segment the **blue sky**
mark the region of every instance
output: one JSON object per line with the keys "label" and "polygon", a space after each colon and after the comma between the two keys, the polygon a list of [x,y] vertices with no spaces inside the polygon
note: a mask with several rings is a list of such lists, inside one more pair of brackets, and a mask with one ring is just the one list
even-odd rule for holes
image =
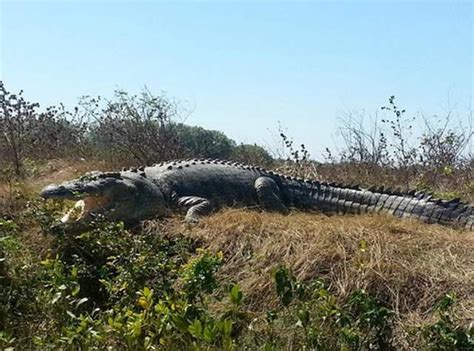
{"label": "blue sky", "polygon": [[280,120],[297,142],[304,142],[317,159],[326,146],[333,147],[338,117],[346,112],[361,109],[373,114],[393,93],[409,113],[443,114],[449,107],[454,107],[461,119],[466,119],[472,102],[473,68],[472,64],[473,30],[473,10],[471,2],[397,1],[293,2],[152,2],[72,1],[28,2],[0,0],[1,25],[0,38],[1,48],[0,77],[11,91],[24,90],[26,97],[45,106],[62,102],[71,107],[84,94],[107,96],[117,87],[136,93],[145,85],[154,93],[166,92],[168,96],[187,101],[194,109],[186,123],[221,130],[238,141],[271,145]]}

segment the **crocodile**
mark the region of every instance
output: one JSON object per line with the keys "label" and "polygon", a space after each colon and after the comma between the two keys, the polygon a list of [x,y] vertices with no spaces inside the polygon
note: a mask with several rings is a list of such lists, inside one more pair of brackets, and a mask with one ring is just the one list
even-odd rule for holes
{"label": "crocodile", "polygon": [[102,217],[112,221],[121,221],[131,227],[143,220],[163,217],[180,209],[185,211],[185,221],[191,223],[198,222],[200,218],[222,207],[257,207],[265,210],[286,213],[292,208],[303,210],[314,210],[326,213],[348,213],[353,214],[376,213],[386,213],[403,218],[415,218],[427,223],[436,223],[455,226],[471,230],[474,226],[474,207],[457,199],[448,201],[435,198],[430,194],[420,191],[401,192],[382,188],[365,188],[291,177],[258,167],[230,161],[207,159],[193,159],[171,161],[147,167],[124,169],[118,172],[91,172],[77,179],[57,185],[53,184],[44,188],[40,193],[43,198],[51,198],[77,200],[74,206],[61,220],[58,224],[74,229],[86,227],[98,217]]}

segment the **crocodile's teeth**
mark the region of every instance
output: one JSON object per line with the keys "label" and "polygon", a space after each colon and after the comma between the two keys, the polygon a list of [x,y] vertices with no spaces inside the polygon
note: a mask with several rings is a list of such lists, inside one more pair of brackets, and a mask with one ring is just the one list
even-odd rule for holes
{"label": "crocodile's teeth", "polygon": [[62,224],[63,223],[70,223],[74,221],[79,220],[82,216],[84,212],[85,208],[85,204],[84,200],[81,200],[77,201],[72,209],[68,211],[68,213],[64,215],[61,219]]}

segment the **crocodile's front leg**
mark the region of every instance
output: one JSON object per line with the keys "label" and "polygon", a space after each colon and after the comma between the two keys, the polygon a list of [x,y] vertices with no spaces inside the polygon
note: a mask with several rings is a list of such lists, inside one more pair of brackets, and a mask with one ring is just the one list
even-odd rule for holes
{"label": "crocodile's front leg", "polygon": [[274,180],[268,177],[261,177],[257,178],[254,184],[256,192],[260,205],[266,210],[270,211],[274,211],[283,213],[287,213],[288,209],[282,201],[281,196],[280,190],[278,186]]}
{"label": "crocodile's front leg", "polygon": [[187,208],[187,212],[184,220],[188,223],[197,223],[199,220],[199,218],[208,214],[213,210],[213,206],[209,200],[205,198],[194,196],[184,196],[179,198],[177,202],[180,207]]}

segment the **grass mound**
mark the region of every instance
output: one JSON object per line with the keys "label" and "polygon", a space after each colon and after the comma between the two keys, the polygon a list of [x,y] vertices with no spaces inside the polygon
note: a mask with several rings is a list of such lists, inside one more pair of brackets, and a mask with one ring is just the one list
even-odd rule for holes
{"label": "grass mound", "polygon": [[[385,216],[329,216],[296,212],[288,216],[252,211],[228,210],[206,219],[202,225],[184,232],[185,235],[202,242],[205,247],[214,252],[222,251],[227,259],[221,274],[237,279],[243,287],[251,287],[263,299],[271,289],[267,273],[276,265],[289,266],[300,280],[322,278],[330,282],[330,286],[342,299],[355,289],[363,289],[394,305],[399,313],[415,312],[426,313],[447,290],[455,289],[458,297],[467,300],[474,294],[474,255],[474,237],[472,233]],[[171,233],[181,231],[179,219],[170,223],[166,230]],[[257,300],[255,305],[263,308],[272,307]]]}
{"label": "grass mound", "polygon": [[[62,204],[38,199],[36,193],[38,188],[63,176],[46,172],[39,174],[27,184],[11,184],[0,191],[2,202],[0,217],[0,347],[23,349],[119,349],[143,350],[164,349],[255,349],[268,350],[312,348],[321,350],[470,349],[474,348],[474,256],[474,236],[469,232],[384,216],[327,216],[314,213],[293,212],[287,216],[248,210],[226,209],[207,218],[195,226],[184,225],[181,217],[144,222],[140,228],[128,231],[119,223],[97,222],[93,229],[77,235],[53,235],[49,227],[64,209]],[[65,169],[68,177],[82,171],[72,166]]]}
{"label": "grass mound", "polygon": [[[457,295],[456,316],[466,324],[474,319],[474,237],[471,232],[464,232],[443,227],[385,216],[330,216],[302,213],[294,213],[288,216],[250,211],[228,210],[211,217],[198,227],[183,231],[185,235],[201,242],[209,250],[223,252],[226,260],[221,270],[222,281],[234,280],[238,281],[247,297],[248,308],[259,314],[278,306],[278,300],[274,294],[271,271],[277,266],[290,267],[297,279],[303,281],[322,279],[333,294],[340,300],[347,300],[356,290],[363,290],[388,306],[394,311],[399,329],[424,324],[433,321],[433,308],[448,292]],[[180,228],[180,224],[175,221],[169,224],[168,231],[173,232]],[[400,342],[406,347],[410,346],[401,340],[403,334],[399,334]]]}

